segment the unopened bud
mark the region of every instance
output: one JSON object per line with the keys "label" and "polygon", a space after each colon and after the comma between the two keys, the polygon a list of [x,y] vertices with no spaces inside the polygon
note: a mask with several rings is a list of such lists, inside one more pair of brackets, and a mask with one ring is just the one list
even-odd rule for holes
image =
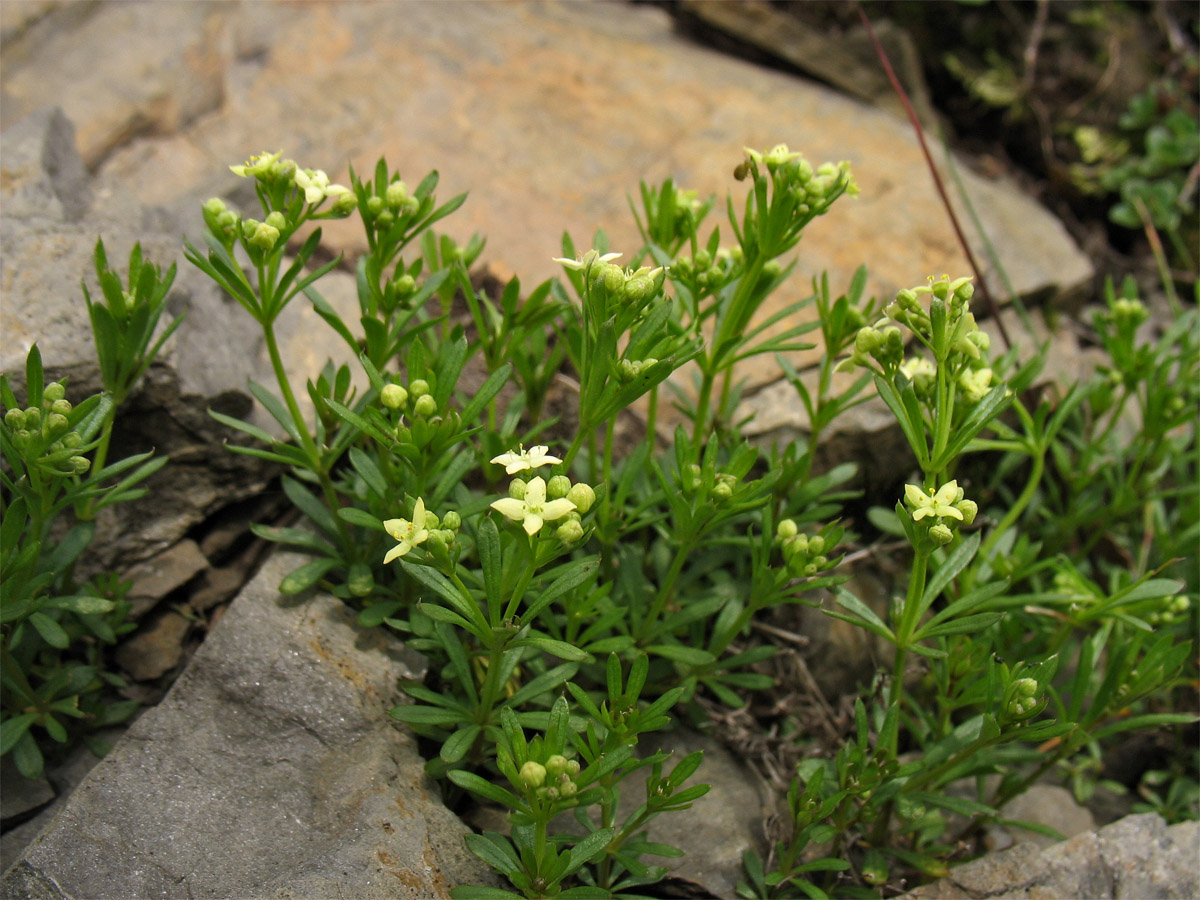
{"label": "unopened bud", "polygon": [[577,483],[570,488],[565,497],[575,504],[576,510],[580,513],[584,513],[588,512],[595,502],[596,497],[594,489],[589,485],[585,483]]}
{"label": "unopened bud", "polygon": [[44,387],[43,394],[43,400],[52,403],[61,400],[65,398],[65,386],[59,382],[54,382]]}
{"label": "unopened bud", "polygon": [[554,475],[546,483],[547,496],[551,499],[558,499],[566,497],[571,488],[571,483],[569,478],[564,475]]}
{"label": "unopened bud", "polygon": [[69,458],[68,462],[76,475],[82,475],[86,473],[90,467],[91,463],[87,458],[80,456],[74,456]]}
{"label": "unopened bud", "polygon": [[790,518],[781,520],[778,524],[776,530],[776,537],[781,540],[785,540],[795,537],[798,533],[798,527],[794,521]]}
{"label": "unopened bud", "polygon": [[930,528],[929,535],[935,544],[942,546],[949,544],[953,539],[953,533],[949,527],[943,523],[938,523]]}
{"label": "unopened bud", "polygon": [[445,529],[453,531],[458,531],[461,527],[461,519],[460,514],[452,510],[445,513],[442,518],[442,524]]}
{"label": "unopened bud", "polygon": [[555,537],[564,544],[573,544],[581,540],[584,534],[584,530],[580,521],[573,519],[568,519],[558,526],[555,532]]}
{"label": "unopened bud", "polygon": [[426,393],[420,395],[415,402],[414,407],[414,413],[418,416],[425,418],[436,414],[437,410],[437,405],[435,400],[430,394]]}
{"label": "unopened bud", "polygon": [[717,482],[712,489],[712,496],[719,500],[724,501],[729,500],[732,496],[733,491],[731,486],[726,482]]}
{"label": "unopened bud", "polygon": [[411,382],[408,389],[415,395],[419,396],[430,392],[430,388],[428,382],[423,379],[418,379]]}
{"label": "unopened bud", "polygon": [[513,480],[509,486],[509,496],[518,500],[523,500],[526,494],[527,488],[527,483],[523,480],[518,478]]}
{"label": "unopened bud", "polygon": [[57,399],[59,400],[54,400],[51,406],[51,412],[66,416],[72,411],[72,404],[68,401],[64,399]]}
{"label": "unopened bud", "polygon": [[381,393],[381,401],[384,406],[390,409],[396,410],[404,406],[408,398],[408,392],[400,385],[393,383],[385,385]]}
{"label": "unopened bud", "polygon": [[528,760],[521,768],[519,774],[520,780],[525,787],[531,789],[535,789],[542,786],[545,781],[547,772],[546,768],[533,760]]}
{"label": "unopened bud", "polygon": [[26,422],[26,418],[25,414],[22,410],[13,408],[7,411],[4,419],[6,426],[13,430],[20,430],[25,428]]}
{"label": "unopened bud", "polygon": [[408,187],[404,181],[397,181],[390,184],[385,191],[385,199],[388,206],[395,210],[400,208],[408,196]]}

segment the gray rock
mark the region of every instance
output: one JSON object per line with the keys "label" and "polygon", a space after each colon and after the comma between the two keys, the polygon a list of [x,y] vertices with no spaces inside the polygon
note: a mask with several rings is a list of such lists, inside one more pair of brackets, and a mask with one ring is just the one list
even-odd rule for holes
{"label": "gray rock", "polygon": [[386,710],[398,699],[397,680],[423,675],[423,660],[383,633],[358,629],[344,603],[323,594],[282,601],[274,586],[301,558],[280,553],[272,558],[235,601],[164,701],[136,722],[109,756],[93,769],[53,821],[5,876],[0,894],[3,898],[284,898],[288,899],[442,897],[457,883],[494,884],[488,868],[465,851],[462,824],[440,804],[411,735],[389,724]]}
{"label": "gray rock", "polygon": [[1200,894],[1200,874],[1195,863],[1200,856],[1200,823],[1192,821],[1169,826],[1154,813],[1126,817],[1097,831],[1088,831],[1043,850],[1032,843],[1020,843],[1005,852],[990,854],[953,870],[951,875],[904,896],[913,900],[964,900],[982,897],[1001,897],[1017,900],[1042,900],[1046,898],[1085,898],[1095,900],[1190,900]]}

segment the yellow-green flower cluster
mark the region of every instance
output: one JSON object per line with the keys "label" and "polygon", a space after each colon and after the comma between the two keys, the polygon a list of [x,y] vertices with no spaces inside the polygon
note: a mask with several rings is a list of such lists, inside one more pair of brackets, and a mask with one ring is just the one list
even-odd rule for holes
{"label": "yellow-green flower cluster", "polygon": [[785,192],[795,204],[793,212],[797,219],[806,220],[827,211],[834,201],[843,194],[858,195],[859,189],[852,176],[847,162],[825,163],[815,169],[800,153],[790,151],[786,144],[779,144],[764,153],[744,147],[744,160],[735,170],[735,177],[741,180],[752,174],[757,179],[761,168],[767,170],[776,193]]}
{"label": "yellow-green flower cluster", "polygon": [[585,278],[595,286],[602,286],[610,299],[619,303],[643,304],[661,291],[668,271],[663,267],[641,267],[635,270],[621,267],[612,261],[623,255],[619,253],[607,253],[602,255],[593,249],[584,254],[579,260],[564,258],[553,259],[569,269],[584,272]]}
{"label": "yellow-green flower cluster", "polygon": [[[585,483],[572,483],[567,475],[558,474],[550,477],[548,481],[539,475],[530,479],[516,478],[510,483],[508,496],[492,502],[491,507],[511,521],[519,523],[527,534],[531,536],[540,533],[546,524],[557,522],[553,535],[563,543],[572,544],[581,540],[584,535],[581,516],[590,510],[596,499],[594,488]],[[504,466],[509,475],[542,467],[560,464],[562,460],[550,454],[547,446],[539,445],[526,450],[522,444],[517,451],[510,451],[492,459],[491,463]]]}
{"label": "yellow-green flower cluster", "polygon": [[397,544],[389,550],[384,559],[384,565],[411,552],[415,547],[428,541],[444,547],[453,542],[461,525],[461,517],[454,511],[446,512],[440,520],[436,515],[426,510],[423,498],[418,498],[415,503],[411,520],[400,518],[390,519],[383,522],[384,529]]}
{"label": "yellow-green flower cluster", "polygon": [[909,509],[913,522],[928,528],[929,537],[935,544],[944,545],[952,542],[954,532],[959,525],[971,525],[977,514],[978,508],[975,502],[965,498],[963,490],[958,485],[956,480],[951,480],[936,490],[927,491],[913,484],[905,484],[905,501]]}

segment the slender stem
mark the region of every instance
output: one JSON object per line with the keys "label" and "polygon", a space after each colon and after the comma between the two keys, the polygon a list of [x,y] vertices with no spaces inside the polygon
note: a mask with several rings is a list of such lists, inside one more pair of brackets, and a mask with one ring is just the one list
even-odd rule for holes
{"label": "slender stem", "polygon": [[991,532],[981,546],[978,555],[978,559],[986,561],[998,540],[1016,521],[1031,501],[1040,483],[1044,470],[1045,450],[1034,454],[1030,476],[1021,494],[1013,504],[1000,522]]}
{"label": "slender stem", "polygon": [[689,555],[696,544],[693,538],[685,538],[677,549],[675,557],[646,617],[639,624],[637,630],[637,639],[639,643],[650,639],[650,631],[657,622],[674,590],[676,584]]}

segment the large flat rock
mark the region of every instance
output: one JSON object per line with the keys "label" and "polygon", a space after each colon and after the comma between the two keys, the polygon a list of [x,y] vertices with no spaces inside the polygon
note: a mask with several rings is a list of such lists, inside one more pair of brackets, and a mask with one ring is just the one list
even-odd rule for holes
{"label": "large flat rock", "polygon": [[234,602],[165,700],[137,721],[109,755],[92,770],[45,831],[29,847],[0,884],[0,898],[20,898],[214,898],[314,900],[341,897],[381,900],[442,898],[457,883],[493,884],[489,869],[465,851],[462,823],[441,804],[437,789],[425,776],[413,736],[392,724],[385,711],[398,700],[397,679],[422,675],[423,660],[378,630],[360,630],[342,601],[320,594],[282,601],[275,586],[301,559],[281,553],[273,557]]}
{"label": "large flat rock", "polygon": [[[762,149],[782,140],[815,161],[849,160],[863,195],[843,202],[804,239],[793,285],[777,294],[780,304],[808,293],[811,276],[828,269],[834,287],[843,286],[861,261],[872,266],[871,290],[886,296],[929,275],[969,271],[908,124],[822,87],[696,46],[674,32],[663,10],[615,3],[502,3],[482,2],[378,4],[317,2],[307,4],[168,3],[96,6],[77,27],[60,29],[44,40],[45,57],[28,49],[0,83],[7,104],[59,103],[78,127],[83,159],[102,162],[100,173],[150,205],[183,206],[237,187],[226,166],[262,149],[280,150],[343,181],[350,165],[367,173],[382,154],[413,183],[434,167],[442,174],[443,196],[470,190],[471,200],[445,227],[461,241],[477,230],[489,236],[488,258],[501,262],[530,284],[554,274],[564,228],[584,245],[598,226],[608,230],[613,247],[631,253],[639,243],[625,200],[642,178],[653,182],[668,176],[703,193],[745,192],[730,177],[745,145]],[[1075,293],[1088,283],[1092,268],[1055,219],[1008,180],[985,181],[960,164],[965,189],[1018,294],[1051,296]],[[346,222],[327,229],[335,246],[353,252],[363,247],[360,233]],[[150,86],[141,68],[118,63],[113,34],[120,34],[121,57],[160,59]],[[752,387],[777,378],[774,360],[761,360],[744,371]],[[91,64],[104,78],[78,81],[50,77],[51,70],[78,71]],[[973,233],[977,256],[986,261],[981,238]],[[190,72],[206,86],[202,91],[182,76]],[[130,122],[117,128],[114,105]]]}

